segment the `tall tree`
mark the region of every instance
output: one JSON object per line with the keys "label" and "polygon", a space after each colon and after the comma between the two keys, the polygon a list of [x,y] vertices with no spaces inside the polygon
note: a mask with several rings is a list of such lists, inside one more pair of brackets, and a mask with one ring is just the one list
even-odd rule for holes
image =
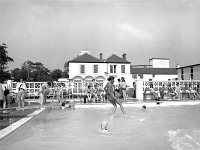
{"label": "tall tree", "polygon": [[0,82],[2,82],[7,79],[9,79],[11,75],[10,74],[7,70],[6,72],[6,68],[9,67],[6,65],[10,62],[13,62],[14,61],[13,58],[9,57],[8,55],[8,51],[6,50],[8,47],[5,43],[1,43],[3,44],[0,44]]}
{"label": "tall tree", "polygon": [[60,78],[61,78],[62,72],[62,70],[58,69],[56,69],[52,71],[51,74],[52,79],[57,81],[59,77]]}
{"label": "tall tree", "polygon": [[69,62],[65,62],[64,67],[64,71],[62,73],[61,77],[64,78],[69,78]]}

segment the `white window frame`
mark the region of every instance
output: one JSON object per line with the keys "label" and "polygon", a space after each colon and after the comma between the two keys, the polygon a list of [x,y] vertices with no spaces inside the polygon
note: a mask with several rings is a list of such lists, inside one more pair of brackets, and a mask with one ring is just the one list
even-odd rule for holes
{"label": "white window frame", "polygon": [[[110,73],[117,73],[117,65],[110,65]],[[111,68],[112,68],[112,71],[111,71]],[[111,67],[111,66],[113,66]]]}
{"label": "white window frame", "polygon": [[[80,64],[80,74],[87,74],[86,73],[86,65],[84,64]],[[82,66],[84,66],[84,73],[82,71]]]}
{"label": "white window frame", "polygon": [[[94,74],[98,74],[99,72],[99,65],[98,64],[94,64],[93,67],[93,72]],[[97,66],[96,70],[97,68],[97,72],[95,72],[95,66]]]}
{"label": "white window frame", "polygon": [[[121,73],[124,74],[126,73],[126,66],[125,65],[121,65]],[[124,67],[124,68],[123,69],[123,67]]]}

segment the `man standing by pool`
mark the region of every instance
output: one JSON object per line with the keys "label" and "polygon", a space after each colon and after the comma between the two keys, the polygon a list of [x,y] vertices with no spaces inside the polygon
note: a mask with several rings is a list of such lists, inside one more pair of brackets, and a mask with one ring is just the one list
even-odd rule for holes
{"label": "man standing by pool", "polygon": [[121,101],[114,96],[114,91],[115,89],[113,84],[114,82],[114,78],[115,77],[111,76],[108,78],[108,82],[104,88],[105,92],[106,92],[107,98],[111,103],[114,107],[113,110],[111,118],[111,120],[114,116],[117,108],[117,104],[120,105],[121,110],[124,116],[126,115],[124,108]]}
{"label": "man standing by pool", "polygon": [[42,84],[39,90],[39,93],[38,93],[40,97],[40,107],[42,107],[45,102],[46,104],[46,96],[49,94],[50,90],[51,83],[49,82]]}

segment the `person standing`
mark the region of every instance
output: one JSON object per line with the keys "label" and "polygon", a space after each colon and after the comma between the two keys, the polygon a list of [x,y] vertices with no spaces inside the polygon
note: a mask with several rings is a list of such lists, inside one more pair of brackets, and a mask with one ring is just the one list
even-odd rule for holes
{"label": "person standing", "polygon": [[10,108],[10,92],[11,88],[10,85],[9,85],[7,80],[5,80],[3,86],[4,90],[4,94],[7,105],[8,108]]}
{"label": "person standing", "polygon": [[39,92],[40,99],[39,97],[40,101],[40,107],[44,106],[43,105],[46,101],[46,97],[49,93],[50,91],[51,83],[49,82],[42,84],[40,88],[38,94]]}
{"label": "person standing", "polygon": [[121,101],[114,96],[115,89],[113,83],[114,85],[114,78],[115,77],[111,76],[107,79],[108,81],[108,82],[104,88],[104,89],[106,92],[107,98],[111,103],[114,107],[112,113],[111,120],[114,116],[117,108],[117,104],[120,105],[121,110],[124,116],[126,116],[126,114],[123,106]]}
{"label": "person standing", "polygon": [[4,94],[3,88],[3,84],[1,82],[0,85],[0,104],[1,106],[3,101],[3,108],[2,106],[3,109],[6,108],[6,100]]}
{"label": "person standing", "polygon": [[123,96],[124,101],[127,101],[126,86],[127,88],[125,78],[123,76],[121,79],[121,88]]}
{"label": "person standing", "polygon": [[24,103],[25,95],[27,88],[26,90],[26,85],[24,81],[23,83],[23,79],[20,79],[20,82],[18,82],[16,88],[17,98],[18,106],[18,110],[24,110]]}

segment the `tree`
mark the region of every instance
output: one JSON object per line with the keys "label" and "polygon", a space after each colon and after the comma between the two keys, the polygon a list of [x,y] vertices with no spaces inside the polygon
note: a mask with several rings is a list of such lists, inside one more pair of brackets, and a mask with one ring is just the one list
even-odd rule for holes
{"label": "tree", "polygon": [[0,82],[4,82],[3,81],[10,78],[11,76],[9,72],[5,70],[8,68],[7,65],[9,62],[13,62],[14,61],[13,58],[9,57],[8,55],[8,51],[6,50],[8,47],[5,43],[1,43],[3,44],[0,44]]}
{"label": "tree", "polygon": [[61,78],[62,72],[62,70],[58,69],[56,69],[52,71],[51,74],[52,79],[57,81],[59,77],[60,78]]}
{"label": "tree", "polygon": [[69,62],[65,62],[64,67],[64,71],[62,73],[62,78],[69,78]]}
{"label": "tree", "polygon": [[12,77],[13,77],[15,81],[19,81],[21,77],[21,70],[19,68],[15,68],[12,72]]}
{"label": "tree", "polygon": [[[13,71],[13,74],[14,80],[19,80],[21,78],[26,81],[50,81],[52,80],[50,74],[50,70],[45,67],[44,66],[41,62],[35,62],[35,63],[29,60],[27,61],[26,61],[22,64],[21,69],[17,68],[16,67]],[[16,75],[17,74],[19,75]]]}

